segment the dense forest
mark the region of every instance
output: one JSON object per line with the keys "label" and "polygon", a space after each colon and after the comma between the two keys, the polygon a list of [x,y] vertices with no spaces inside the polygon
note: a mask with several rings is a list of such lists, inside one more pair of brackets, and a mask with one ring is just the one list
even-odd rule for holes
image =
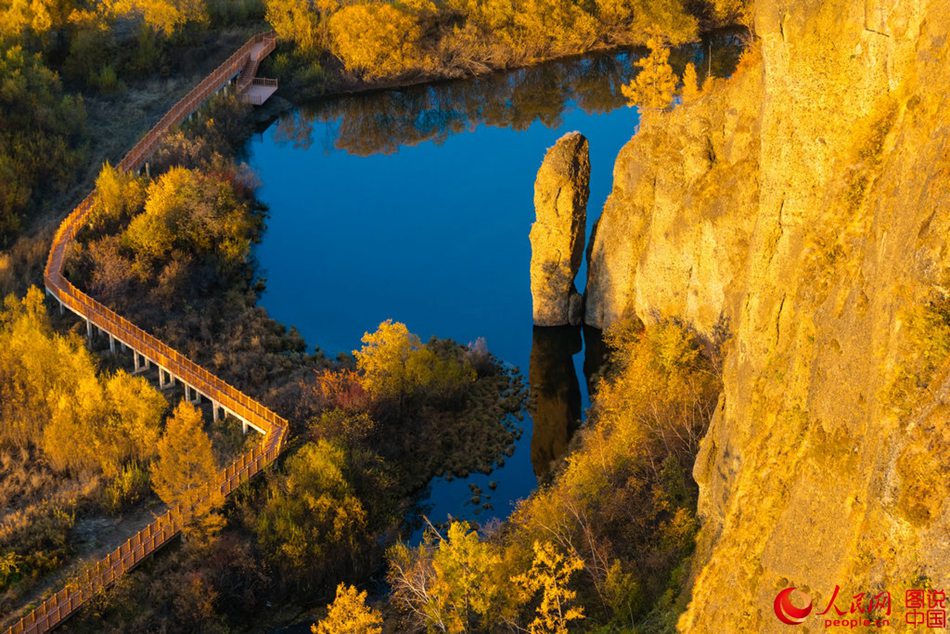
{"label": "dense forest", "polygon": [[[418,546],[402,541],[413,529],[415,496],[435,476],[487,472],[504,460],[518,434],[526,397],[521,377],[494,357],[482,342],[422,341],[401,322],[383,321],[352,354],[331,360],[256,306],[263,285],[250,252],[264,230],[267,211],[255,198],[256,178],[236,157],[252,128],[250,109],[231,95],[220,95],[163,142],[145,174],[124,174],[111,164],[188,85],[174,76],[201,76],[250,33],[272,27],[283,41],[268,67],[298,96],[478,74],[596,50],[649,45],[623,97],[647,107],[665,108],[676,98],[691,100],[704,88],[690,64],[680,78],[669,65],[669,47],[694,40],[702,30],[746,20],[739,0],[702,2],[597,0],[426,0],[338,2],[334,0],[0,0],[0,246],[0,290],[7,294],[0,320],[0,609],[5,615],[72,574],[89,553],[74,537],[106,517],[122,523],[196,495],[232,457],[258,439],[230,420],[212,421],[207,410],[130,373],[127,361],[85,343],[75,320],[46,310],[38,275],[57,216],[95,181],[95,212],[68,255],[66,275],[88,293],[291,420],[292,442],[277,466],[227,500],[209,499],[179,543],[144,564],[81,612],[67,627],[79,631],[231,631],[281,624],[318,612],[314,632],[442,631],[669,631],[684,603],[685,574],[697,527],[692,461],[720,389],[718,341],[706,341],[681,322],[615,324],[606,334],[610,352],[589,416],[568,457],[504,525],[428,524]],[[109,113],[133,103],[120,130]]]}

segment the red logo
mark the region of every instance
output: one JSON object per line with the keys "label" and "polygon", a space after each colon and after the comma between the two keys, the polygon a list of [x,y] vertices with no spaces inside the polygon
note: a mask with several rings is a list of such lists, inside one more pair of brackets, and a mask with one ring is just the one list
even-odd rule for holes
{"label": "red logo", "polygon": [[792,602],[790,596],[792,592],[797,589],[794,587],[790,587],[779,592],[774,601],[774,611],[779,620],[788,625],[797,625],[803,623],[806,618],[811,612],[813,606],[811,600],[805,608],[796,607]]}

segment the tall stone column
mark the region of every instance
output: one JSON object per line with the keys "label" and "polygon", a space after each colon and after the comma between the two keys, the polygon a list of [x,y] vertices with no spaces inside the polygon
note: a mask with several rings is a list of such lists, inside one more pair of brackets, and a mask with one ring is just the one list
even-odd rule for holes
{"label": "tall stone column", "polygon": [[563,135],[547,152],[536,178],[534,196],[536,219],[530,230],[532,253],[530,272],[534,325],[542,326],[580,325],[583,314],[583,302],[575,287],[574,280],[583,259],[586,227],[586,207],[589,194],[590,161],[588,140],[577,131]]}

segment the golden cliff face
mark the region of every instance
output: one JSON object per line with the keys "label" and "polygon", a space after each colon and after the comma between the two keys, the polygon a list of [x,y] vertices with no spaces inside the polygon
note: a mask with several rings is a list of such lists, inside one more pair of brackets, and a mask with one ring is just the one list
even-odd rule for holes
{"label": "golden cliff face", "polygon": [[720,403],[695,465],[703,526],[695,562],[693,596],[679,629],[700,632],[788,631],[772,612],[776,592],[795,585],[814,601],[809,630],[825,630],[813,614],[825,607],[836,584],[842,589],[838,605],[847,612],[853,593],[891,591],[894,623],[903,625],[903,592],[910,587],[950,587],[950,508],[945,490],[950,474],[950,164],[950,6],[945,1],[841,0],[799,2],[759,0],[755,12],[756,45],[734,77],[670,113],[650,116],[616,161],[614,186],[591,246],[586,321],[601,327],[630,312],[649,322],[660,316],[680,316],[708,334],[720,323],[728,328]]}

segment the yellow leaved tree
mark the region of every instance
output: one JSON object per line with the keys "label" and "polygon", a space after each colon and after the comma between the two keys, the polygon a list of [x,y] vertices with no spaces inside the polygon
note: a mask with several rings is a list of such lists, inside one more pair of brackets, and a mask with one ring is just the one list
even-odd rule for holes
{"label": "yellow leaved tree", "polygon": [[635,105],[643,108],[660,109],[668,107],[672,101],[677,85],[677,78],[669,63],[669,50],[664,40],[661,36],[654,34],[649,38],[648,43],[651,53],[635,63],[641,70],[631,82],[621,87],[621,92],[631,106]]}
{"label": "yellow leaved tree", "polygon": [[585,618],[583,608],[570,605],[576,597],[576,592],[568,588],[572,573],[584,569],[584,564],[576,555],[562,555],[551,542],[534,542],[534,559],[530,570],[526,573],[512,577],[512,581],[531,597],[541,591],[541,598],[536,611],[536,617],[528,626],[528,633],[533,634],[568,634],[568,623]]}
{"label": "yellow leaved tree", "polygon": [[107,0],[106,6],[111,14],[118,16],[126,16],[130,15],[140,17],[146,25],[168,37],[189,22],[202,22],[207,20],[206,6],[204,0]]}
{"label": "yellow leaved tree", "polygon": [[350,4],[337,12],[330,18],[329,25],[334,53],[339,56],[348,70],[360,73],[366,78],[393,76],[425,68],[426,58],[420,46],[423,31],[415,15],[387,2],[362,3]]}
{"label": "yellow leaved tree", "polygon": [[374,333],[365,333],[362,338],[363,348],[353,351],[361,377],[363,387],[376,398],[399,398],[410,390],[409,376],[407,365],[411,354],[423,346],[417,336],[411,333],[404,323],[387,320],[382,322]]}
{"label": "yellow leaved tree", "polygon": [[311,626],[311,633],[316,634],[382,634],[382,617],[378,611],[366,605],[367,593],[358,591],[355,587],[340,583],[336,590],[336,595],[332,604],[328,605],[328,612],[325,618]]}
{"label": "yellow leaved tree", "polygon": [[444,538],[434,530],[427,531],[424,542],[414,549],[402,543],[396,544],[388,554],[389,566],[388,579],[392,588],[393,602],[406,610],[420,628],[456,634],[473,631],[493,631],[493,626],[500,622],[508,607],[501,552],[497,545],[480,539],[477,533],[462,522],[452,522]]}
{"label": "yellow leaved tree", "polygon": [[683,73],[681,95],[684,102],[691,101],[700,95],[700,89],[695,65],[692,63],[688,63],[685,68]]}
{"label": "yellow leaved tree", "polygon": [[340,8],[340,2],[336,0],[265,0],[266,18],[280,38],[292,41],[305,52],[312,53],[329,45],[328,23],[330,15]]}
{"label": "yellow leaved tree", "polygon": [[211,533],[216,527],[216,522],[212,515],[214,510],[223,505],[224,498],[217,483],[218,472],[210,440],[202,427],[201,411],[186,401],[182,401],[176,408],[172,416],[167,420],[165,432],[157,445],[157,459],[152,463],[151,476],[153,490],[169,506],[181,505],[191,510],[196,521],[195,525]]}

